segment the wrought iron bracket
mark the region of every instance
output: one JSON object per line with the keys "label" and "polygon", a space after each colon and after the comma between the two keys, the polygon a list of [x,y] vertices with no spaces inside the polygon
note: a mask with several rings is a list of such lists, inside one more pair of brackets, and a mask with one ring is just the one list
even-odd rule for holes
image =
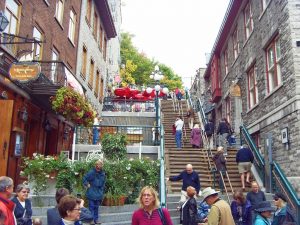
{"label": "wrought iron bracket", "polygon": [[33,43],[37,44],[41,43],[45,43],[45,41],[38,40],[34,38],[32,38],[24,37],[12,34],[4,33],[5,32],[1,33],[0,34],[1,39],[0,44],[28,44]]}

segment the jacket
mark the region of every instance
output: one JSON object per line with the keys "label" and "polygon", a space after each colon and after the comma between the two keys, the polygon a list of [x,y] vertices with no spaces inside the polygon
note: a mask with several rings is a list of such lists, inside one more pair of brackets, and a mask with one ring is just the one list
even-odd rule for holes
{"label": "jacket", "polygon": [[244,162],[249,162],[253,163],[254,159],[254,157],[252,151],[248,148],[244,148],[244,147],[240,149],[239,149],[236,155],[236,161],[237,163]]}
{"label": "jacket", "polygon": [[14,214],[17,220],[17,221],[22,218],[24,218],[26,222],[24,224],[28,225],[32,225],[32,219],[31,221],[32,213],[31,201],[28,199],[25,200],[25,208],[23,208],[23,207],[17,198],[18,197],[14,197],[12,200],[15,204],[16,205],[14,210]]}
{"label": "jacket", "polygon": [[235,223],[232,216],[230,207],[226,201],[219,199],[211,205],[211,209],[208,215],[208,225],[235,225]]}
{"label": "jacket", "polygon": [[238,210],[238,206],[239,206],[236,201],[232,201],[231,206],[231,210],[233,217],[236,223],[237,222],[241,220],[243,225],[252,225],[252,218],[251,209],[251,205],[250,201],[246,200],[245,204],[241,205],[242,209],[242,213],[241,217]]}
{"label": "jacket", "polygon": [[176,181],[183,180],[182,189],[184,191],[186,191],[187,187],[190,186],[194,187],[196,189],[196,193],[199,193],[200,189],[200,182],[198,173],[194,171],[190,174],[189,174],[184,170],[177,176],[172,176],[168,179],[171,181]]}
{"label": "jacket", "polygon": [[[82,224],[78,221],[76,221],[75,220],[74,225],[80,225]],[[65,224],[61,218],[60,223],[59,225],[65,225]],[[50,225],[49,223],[48,225]],[[51,225],[52,225],[52,224],[51,223]]]}
{"label": "jacket", "polygon": [[219,171],[225,171],[227,170],[226,165],[226,160],[223,154],[224,153],[218,153],[213,156],[213,160],[216,166],[218,172]]}
{"label": "jacket", "polygon": [[277,212],[277,210],[274,214],[272,225],[280,225],[284,224],[284,223],[286,219],[287,212],[287,208],[286,206],[282,208],[281,209],[281,210]]}
{"label": "jacket", "polygon": [[257,214],[256,217],[254,224],[255,225],[271,225],[271,224],[267,219],[263,217],[259,214]]}
{"label": "jacket", "polygon": [[190,143],[193,145],[200,147],[201,145],[201,130],[198,128],[193,128],[191,134],[191,138]]}
{"label": "jacket", "polygon": [[87,191],[86,195],[88,199],[95,200],[101,200],[103,199],[104,191],[106,176],[103,170],[98,171],[94,168],[84,175],[83,180],[83,185],[86,187],[89,183],[90,185],[90,186],[87,190]]}
{"label": "jacket", "polygon": [[209,137],[213,135],[214,131],[214,124],[212,122],[208,122],[207,125],[206,123],[204,128],[207,136]]}
{"label": "jacket", "polygon": [[181,209],[180,220],[181,220],[183,225],[198,225],[201,221],[199,217],[198,218],[197,209],[197,203],[195,199],[196,198],[192,198],[188,199],[186,203],[185,203]]}
{"label": "jacket", "polygon": [[230,133],[230,129],[226,123],[225,121],[221,121],[219,124],[217,132],[217,134],[221,134],[221,135],[225,133],[231,134]]}
{"label": "jacket", "polygon": [[15,205],[16,204],[12,201],[8,199],[5,199],[0,197],[0,209],[4,214],[6,218],[4,222],[4,225],[15,225],[16,223],[15,218],[13,213]]}

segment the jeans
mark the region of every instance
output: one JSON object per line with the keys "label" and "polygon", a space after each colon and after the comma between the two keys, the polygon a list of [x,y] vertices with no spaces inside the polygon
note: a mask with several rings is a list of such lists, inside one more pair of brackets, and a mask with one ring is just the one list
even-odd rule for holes
{"label": "jeans", "polygon": [[93,218],[94,222],[98,221],[98,214],[100,203],[102,201],[98,200],[93,200],[89,199],[89,209],[91,213],[93,216]]}
{"label": "jeans", "polygon": [[96,145],[99,139],[99,132],[98,127],[94,127],[93,130],[93,145]]}
{"label": "jeans", "polygon": [[181,143],[182,135],[182,131],[180,130],[176,130],[175,137],[176,144],[177,148],[181,148],[182,147]]}

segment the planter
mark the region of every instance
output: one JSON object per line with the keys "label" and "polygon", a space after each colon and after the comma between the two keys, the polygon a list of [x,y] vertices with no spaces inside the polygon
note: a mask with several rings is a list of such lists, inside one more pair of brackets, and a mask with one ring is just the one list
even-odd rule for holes
{"label": "planter", "polygon": [[116,197],[104,197],[102,204],[104,206],[122,206],[124,205],[127,198],[127,196],[120,196]]}

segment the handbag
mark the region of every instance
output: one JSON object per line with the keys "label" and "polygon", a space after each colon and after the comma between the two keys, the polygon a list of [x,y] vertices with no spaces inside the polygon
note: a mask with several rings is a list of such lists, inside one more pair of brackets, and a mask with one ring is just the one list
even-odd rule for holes
{"label": "handbag", "polygon": [[158,208],[158,212],[163,225],[167,225],[167,224],[164,214],[162,210],[162,208]]}

